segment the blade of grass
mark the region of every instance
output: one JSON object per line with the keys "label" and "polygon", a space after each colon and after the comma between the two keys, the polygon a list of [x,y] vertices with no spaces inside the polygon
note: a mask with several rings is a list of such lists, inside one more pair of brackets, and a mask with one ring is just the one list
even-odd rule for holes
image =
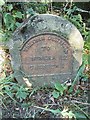
{"label": "blade of grass", "polygon": [[4,92],[15,102],[19,104],[7,91]]}
{"label": "blade of grass", "polygon": [[88,119],[90,119],[89,115],[85,112],[77,105],[73,103],[72,103],[76,108],[77,106],[77,109],[81,111]]}
{"label": "blade of grass", "polygon": [[76,83],[79,77],[83,72],[85,68],[85,66],[84,61],[81,66],[79,68],[76,76],[70,88],[70,91],[72,91],[74,87],[74,86]]}

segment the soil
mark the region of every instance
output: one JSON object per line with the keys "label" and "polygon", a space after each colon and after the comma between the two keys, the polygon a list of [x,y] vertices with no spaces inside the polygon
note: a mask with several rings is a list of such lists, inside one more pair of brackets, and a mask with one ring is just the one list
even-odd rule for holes
{"label": "soil", "polygon": [[[2,117],[5,118],[62,118],[62,115],[57,113],[58,114],[54,114],[48,110],[47,112],[45,109],[42,108],[47,108],[53,110],[60,109],[61,111],[67,107],[69,107],[67,108],[73,111],[75,111],[75,109],[76,109],[74,104],[81,106],[83,107],[81,108],[85,108],[86,106],[86,109],[84,109],[87,113],[87,111],[89,108],[87,109],[86,105],[82,104],[85,103],[87,103],[87,93],[84,93],[76,95],[74,93],[70,95],[67,94],[62,96],[63,97],[59,96],[57,99],[52,96],[53,89],[51,88],[41,88],[37,90],[32,94],[32,92],[30,92],[28,97],[24,100],[20,102],[21,101],[17,99],[18,103],[15,102],[8,97],[6,95],[7,99],[3,99],[3,101],[5,105],[5,106],[1,106],[3,107],[2,110]],[[81,103],[74,103],[75,101],[77,102],[77,101]],[[6,106],[6,108],[4,107]]]}

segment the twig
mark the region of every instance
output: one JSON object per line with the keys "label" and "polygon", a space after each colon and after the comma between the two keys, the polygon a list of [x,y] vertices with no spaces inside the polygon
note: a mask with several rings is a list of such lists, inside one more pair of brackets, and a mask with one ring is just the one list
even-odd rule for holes
{"label": "twig", "polygon": [[47,111],[51,111],[49,109],[40,107],[38,106],[33,106],[36,108],[41,109]]}
{"label": "twig", "polygon": [[44,104],[43,106],[51,105],[50,106],[56,105],[58,104]]}
{"label": "twig", "polygon": [[75,10],[82,12],[90,13],[90,11],[83,10],[83,9],[78,8]]}
{"label": "twig", "polygon": [[37,106],[33,106],[35,107],[43,110],[44,112],[44,110],[47,111],[52,112],[54,114],[60,113],[59,114],[62,112],[58,109],[54,110],[54,109],[45,108]]}
{"label": "twig", "polygon": [[81,104],[90,106],[90,104],[88,103],[84,103],[79,101],[73,100],[70,102],[74,103],[72,102],[76,103],[80,103]]}

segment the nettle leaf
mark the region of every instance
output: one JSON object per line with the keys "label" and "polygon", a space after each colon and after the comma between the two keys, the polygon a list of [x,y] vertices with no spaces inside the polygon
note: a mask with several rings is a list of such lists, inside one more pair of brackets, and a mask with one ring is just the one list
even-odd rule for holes
{"label": "nettle leaf", "polygon": [[52,94],[54,98],[58,98],[59,96],[59,92],[55,90],[52,92]]}
{"label": "nettle leaf", "polygon": [[5,86],[5,88],[4,92],[10,96],[13,97],[13,94],[8,86]]}
{"label": "nettle leaf", "polygon": [[29,94],[22,85],[18,90],[16,94],[16,97],[20,99],[20,100],[25,99],[26,99],[27,95]]}
{"label": "nettle leaf", "polygon": [[23,99],[27,99],[26,98],[28,94],[29,93],[25,92],[18,91],[16,94],[17,98]]}
{"label": "nettle leaf", "polygon": [[16,12],[15,17],[20,18],[22,18],[22,13],[20,12]]}

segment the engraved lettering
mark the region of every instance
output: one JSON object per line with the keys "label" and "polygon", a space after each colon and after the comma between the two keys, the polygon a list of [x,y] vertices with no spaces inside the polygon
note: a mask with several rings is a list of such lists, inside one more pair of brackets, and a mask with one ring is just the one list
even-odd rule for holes
{"label": "engraved lettering", "polygon": [[41,48],[44,52],[46,50],[49,51],[50,49],[50,47],[46,46],[42,46]]}
{"label": "engraved lettering", "polygon": [[39,69],[52,68],[58,68],[58,65],[54,64],[43,64],[35,65],[36,64],[28,66],[31,67],[29,68],[36,70],[34,69]]}
{"label": "engraved lettering", "polygon": [[68,71],[72,72],[72,68],[70,64],[72,61],[72,52],[70,48],[70,45],[63,39],[58,37],[58,36],[51,34],[53,35],[49,34],[45,34],[43,35],[39,35],[32,38],[25,43],[21,50],[21,58],[22,66],[22,70],[28,74],[32,75],[36,75],[36,76],[38,75],[51,74],[66,73]]}

